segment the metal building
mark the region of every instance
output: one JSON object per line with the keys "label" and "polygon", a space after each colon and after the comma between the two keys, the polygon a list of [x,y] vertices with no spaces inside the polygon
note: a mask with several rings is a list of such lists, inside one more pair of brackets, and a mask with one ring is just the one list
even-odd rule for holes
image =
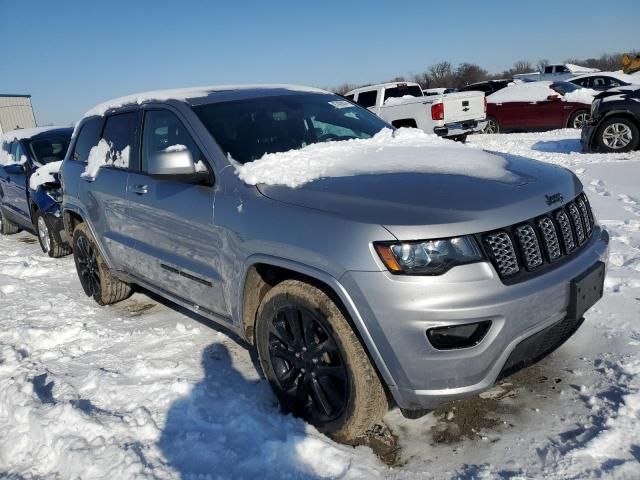
{"label": "metal building", "polygon": [[19,128],[31,128],[36,127],[36,121],[31,102],[31,95],[7,94],[0,94],[0,134]]}

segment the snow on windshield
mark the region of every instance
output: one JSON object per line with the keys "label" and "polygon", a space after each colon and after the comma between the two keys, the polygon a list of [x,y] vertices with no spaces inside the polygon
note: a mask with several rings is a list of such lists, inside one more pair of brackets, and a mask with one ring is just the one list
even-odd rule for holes
{"label": "snow on windshield", "polygon": [[30,189],[35,190],[41,185],[47,183],[56,181],[54,174],[58,173],[62,164],[62,161],[57,161],[46,164],[35,171],[30,177],[29,182]]}
{"label": "snow on windshield", "polygon": [[100,169],[105,166],[112,166],[122,168],[127,168],[129,165],[130,146],[126,146],[122,151],[115,151],[109,143],[102,138],[99,143],[90,150],[87,166],[80,177],[93,179],[97,176]]}
{"label": "snow on windshield", "polygon": [[298,150],[268,154],[257,160],[242,165],[235,163],[238,175],[246,183],[252,185],[260,184],[283,185],[295,188],[321,178],[405,172],[434,173],[463,175],[481,178],[510,181],[515,179],[515,175],[507,170],[507,160],[499,156],[468,148],[461,144],[432,135],[428,135],[420,130],[403,128],[396,131],[385,129],[369,139],[356,139],[344,141],[313,144]]}

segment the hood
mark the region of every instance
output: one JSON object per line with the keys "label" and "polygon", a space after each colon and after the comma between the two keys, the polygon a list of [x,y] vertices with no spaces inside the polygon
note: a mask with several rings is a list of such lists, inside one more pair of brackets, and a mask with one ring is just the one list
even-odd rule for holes
{"label": "hood", "polygon": [[[435,238],[478,233],[504,227],[545,213],[574,198],[583,188],[575,175],[564,168],[520,157],[502,155],[507,161],[506,169],[514,175],[505,180],[447,173],[420,172],[398,172],[326,178],[319,179],[295,188],[281,185],[258,184],[257,188],[266,197],[289,204],[318,210],[354,221],[382,225],[400,240]],[[547,205],[547,196],[561,194],[562,202]]]}

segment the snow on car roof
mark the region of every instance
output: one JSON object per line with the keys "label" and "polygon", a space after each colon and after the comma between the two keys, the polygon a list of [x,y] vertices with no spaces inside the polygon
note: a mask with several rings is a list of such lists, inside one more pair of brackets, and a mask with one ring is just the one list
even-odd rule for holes
{"label": "snow on car roof", "polygon": [[205,97],[212,93],[219,92],[237,90],[283,89],[293,91],[302,92],[325,93],[331,93],[324,90],[312,87],[283,84],[249,84],[245,85],[218,85],[172,89],[143,92],[112,99],[97,105],[85,113],[84,117],[104,115],[108,110],[131,104],[141,104],[147,102],[173,100],[184,101],[195,98]]}
{"label": "snow on car roof", "polygon": [[46,132],[68,127],[56,126],[49,126],[47,127],[39,127],[23,129],[18,129],[6,132],[4,134],[0,134],[0,142],[10,142],[15,140],[19,140],[32,137]]}
{"label": "snow on car roof", "polygon": [[[550,88],[552,81],[537,81],[535,82],[514,83],[486,97],[488,103],[495,104],[513,102],[536,102],[545,101],[550,95],[560,95],[558,92]],[[580,88],[562,95],[566,101],[581,103],[591,104],[593,97],[599,92],[585,88]]]}
{"label": "snow on car roof", "polygon": [[585,78],[602,76],[615,78],[624,82],[636,84],[640,83],[640,77],[632,75],[626,74],[620,71],[609,71],[607,72],[597,72],[579,75],[572,78],[568,81],[572,82],[576,80]]}

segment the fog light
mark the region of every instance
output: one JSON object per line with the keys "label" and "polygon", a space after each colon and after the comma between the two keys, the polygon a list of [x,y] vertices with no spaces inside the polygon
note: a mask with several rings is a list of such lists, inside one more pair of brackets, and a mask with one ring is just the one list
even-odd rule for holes
{"label": "fog light", "polygon": [[478,344],[485,336],[491,325],[491,321],[484,321],[476,323],[462,325],[438,327],[427,330],[427,336],[430,342],[436,349],[443,350],[447,350],[472,347]]}

